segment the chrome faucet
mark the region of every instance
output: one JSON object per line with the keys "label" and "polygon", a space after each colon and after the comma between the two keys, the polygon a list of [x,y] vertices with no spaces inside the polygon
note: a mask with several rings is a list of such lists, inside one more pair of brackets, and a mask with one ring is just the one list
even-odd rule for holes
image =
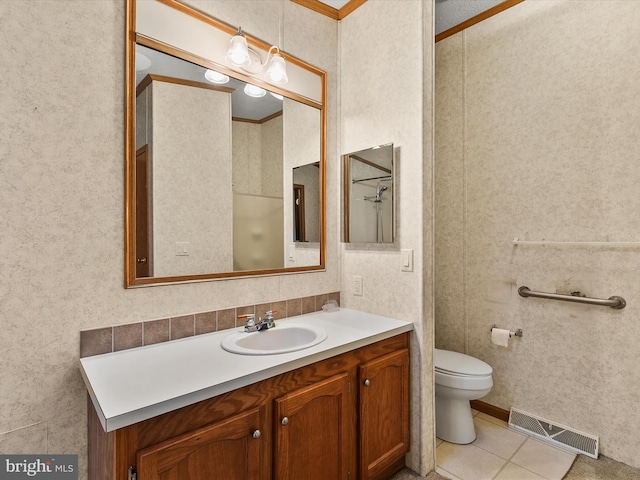
{"label": "chrome faucet", "polygon": [[255,314],[246,314],[238,316],[238,318],[246,318],[247,320],[244,329],[245,332],[255,332],[259,330],[258,326],[255,323]]}
{"label": "chrome faucet", "polygon": [[277,311],[272,310],[268,310],[265,314],[264,318],[260,319],[260,320],[257,326],[258,330],[259,331],[266,330],[272,328],[276,326],[274,320],[273,313],[277,313]]}
{"label": "chrome faucet", "polygon": [[246,314],[238,316],[238,318],[246,318],[247,320],[244,329],[244,331],[249,333],[259,331],[263,331],[275,327],[273,314],[278,312],[274,310],[268,310],[265,314],[264,318],[259,318],[259,321],[256,325],[255,318],[255,314]]}

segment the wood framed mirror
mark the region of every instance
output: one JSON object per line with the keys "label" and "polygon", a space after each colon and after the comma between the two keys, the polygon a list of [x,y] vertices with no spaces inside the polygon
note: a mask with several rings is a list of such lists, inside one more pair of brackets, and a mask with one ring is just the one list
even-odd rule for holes
{"label": "wood framed mirror", "polygon": [[[225,55],[236,28],[174,0],[127,0],[126,78],[125,287],[131,287],[324,270],[325,260],[326,73],[280,50],[286,62],[289,81],[283,85],[271,84],[262,70],[238,68],[227,63]],[[243,32],[257,64],[267,61],[270,45]],[[295,188],[305,181],[304,227],[296,203]],[[258,98],[244,92],[258,87]],[[302,171],[316,173],[299,178]]]}

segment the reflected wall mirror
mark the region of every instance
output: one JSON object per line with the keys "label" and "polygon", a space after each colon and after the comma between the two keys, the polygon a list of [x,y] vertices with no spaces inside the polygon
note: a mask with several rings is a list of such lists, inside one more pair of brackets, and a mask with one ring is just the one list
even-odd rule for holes
{"label": "reflected wall mirror", "polygon": [[[287,66],[288,83],[273,85],[258,71],[235,67],[223,58],[236,29],[173,0],[128,0],[127,77],[126,217],[125,273],[127,287],[317,270],[324,269],[325,169],[325,73],[281,51]],[[271,46],[244,33],[253,55],[262,63]]]}
{"label": "reflected wall mirror", "polygon": [[311,164],[301,166],[293,168],[293,227],[294,225],[293,238],[293,242],[302,242],[319,243],[319,226],[318,207],[320,199],[319,184],[319,172],[320,166],[319,161]]}
{"label": "reflected wall mirror", "polygon": [[343,242],[348,243],[375,244],[389,244],[394,242],[395,236],[395,173],[394,146],[390,143],[351,153],[343,156]]}

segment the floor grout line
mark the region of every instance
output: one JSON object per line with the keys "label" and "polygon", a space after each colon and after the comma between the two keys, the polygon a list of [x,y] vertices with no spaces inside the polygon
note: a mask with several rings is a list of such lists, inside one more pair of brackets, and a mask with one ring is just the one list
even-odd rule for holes
{"label": "floor grout line", "polygon": [[[493,424],[500,428],[523,436],[525,438],[522,442],[506,460],[502,457],[494,452],[475,444],[476,440],[469,444],[502,460],[505,462],[492,478],[494,480],[500,475],[509,464],[512,464],[542,478],[549,480],[553,480],[537,472],[535,472],[521,465],[512,462],[512,460],[528,441],[530,439],[539,441],[532,436],[503,426],[480,418],[480,419]],[[448,471],[437,464],[437,455],[436,458],[436,467],[454,476],[454,474]],[[441,441],[440,446],[444,443],[450,443],[440,439]],[[475,418],[478,415],[474,415]],[[466,480],[465,478],[460,480]]]}
{"label": "floor grout line", "polygon": [[[505,468],[505,467],[511,463],[511,460],[524,445],[528,439],[529,438],[525,438],[525,439],[520,445],[512,454],[503,466],[496,474],[493,478],[494,480]],[[531,472],[534,473],[536,472]]]}

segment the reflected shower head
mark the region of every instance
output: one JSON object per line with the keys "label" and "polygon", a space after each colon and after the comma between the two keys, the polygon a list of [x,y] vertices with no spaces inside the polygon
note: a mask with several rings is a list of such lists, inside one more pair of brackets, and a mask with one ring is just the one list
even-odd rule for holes
{"label": "reflected shower head", "polygon": [[376,194],[376,202],[382,202],[382,195],[384,191],[388,190],[389,187],[387,186],[378,186]]}

